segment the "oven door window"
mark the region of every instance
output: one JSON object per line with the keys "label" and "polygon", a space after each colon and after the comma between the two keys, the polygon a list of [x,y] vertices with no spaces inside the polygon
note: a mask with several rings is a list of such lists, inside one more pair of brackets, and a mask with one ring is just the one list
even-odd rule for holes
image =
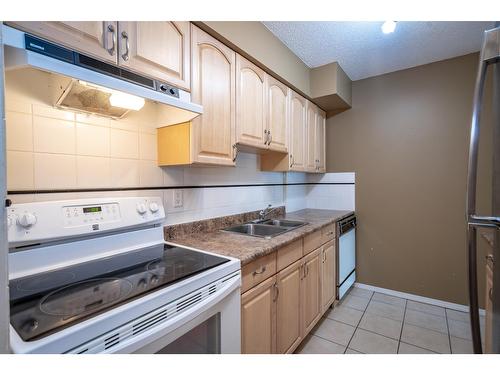
{"label": "oven door window", "polygon": [[220,339],[221,339],[220,318],[220,313],[217,313],[163,348],[155,354],[220,354],[221,350]]}

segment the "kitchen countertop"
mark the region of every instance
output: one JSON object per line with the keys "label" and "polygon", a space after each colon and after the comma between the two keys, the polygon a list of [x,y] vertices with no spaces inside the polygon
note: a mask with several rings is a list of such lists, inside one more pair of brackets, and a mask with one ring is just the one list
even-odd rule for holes
{"label": "kitchen countertop", "polygon": [[274,252],[279,248],[331,223],[338,221],[355,212],[344,210],[305,209],[285,214],[285,219],[304,221],[308,224],[277,236],[273,238],[268,239],[221,231],[221,230],[205,232],[200,232],[174,238],[168,241],[178,244],[222,255],[240,259],[242,266],[258,258]]}

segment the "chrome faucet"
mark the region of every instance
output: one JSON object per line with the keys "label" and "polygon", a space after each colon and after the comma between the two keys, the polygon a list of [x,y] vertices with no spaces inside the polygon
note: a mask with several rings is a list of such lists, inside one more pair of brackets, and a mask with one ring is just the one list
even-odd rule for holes
{"label": "chrome faucet", "polygon": [[279,208],[279,207],[270,208],[273,206],[270,203],[268,206],[259,212],[259,221],[262,221],[266,219],[266,215],[267,216],[273,211]]}

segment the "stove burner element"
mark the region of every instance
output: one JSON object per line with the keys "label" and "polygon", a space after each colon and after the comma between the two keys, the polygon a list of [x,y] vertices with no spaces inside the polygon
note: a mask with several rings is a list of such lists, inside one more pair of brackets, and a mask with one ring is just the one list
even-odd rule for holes
{"label": "stove burner element", "polygon": [[75,283],[59,289],[45,296],[40,302],[40,310],[46,314],[58,316],[69,317],[89,313],[96,309],[100,309],[127,297],[131,291],[133,286],[128,280],[117,278],[99,278]]}
{"label": "stove burner element", "polygon": [[29,278],[21,282],[16,284],[17,290],[24,292],[35,292],[47,290],[62,285],[66,285],[72,282],[76,277],[75,273],[64,271],[61,271],[43,275],[37,278]]}

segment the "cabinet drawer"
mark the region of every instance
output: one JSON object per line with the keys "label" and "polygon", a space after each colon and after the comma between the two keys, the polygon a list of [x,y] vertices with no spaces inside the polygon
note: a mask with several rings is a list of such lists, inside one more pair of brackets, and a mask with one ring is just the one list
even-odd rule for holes
{"label": "cabinet drawer", "polygon": [[303,254],[305,255],[318,248],[323,244],[323,241],[322,230],[317,230],[314,232],[309,234],[304,237],[304,249]]}
{"label": "cabinet drawer", "polygon": [[243,293],[264,280],[276,273],[276,252],[260,258],[242,267],[242,284],[241,293]]}
{"label": "cabinet drawer", "polygon": [[303,241],[304,240],[300,239],[289,244],[277,250],[277,271],[279,271],[301,258],[303,254]]}
{"label": "cabinet drawer", "polygon": [[335,237],[335,223],[332,223],[322,228],[322,238],[323,236],[322,242],[325,243],[334,239]]}

